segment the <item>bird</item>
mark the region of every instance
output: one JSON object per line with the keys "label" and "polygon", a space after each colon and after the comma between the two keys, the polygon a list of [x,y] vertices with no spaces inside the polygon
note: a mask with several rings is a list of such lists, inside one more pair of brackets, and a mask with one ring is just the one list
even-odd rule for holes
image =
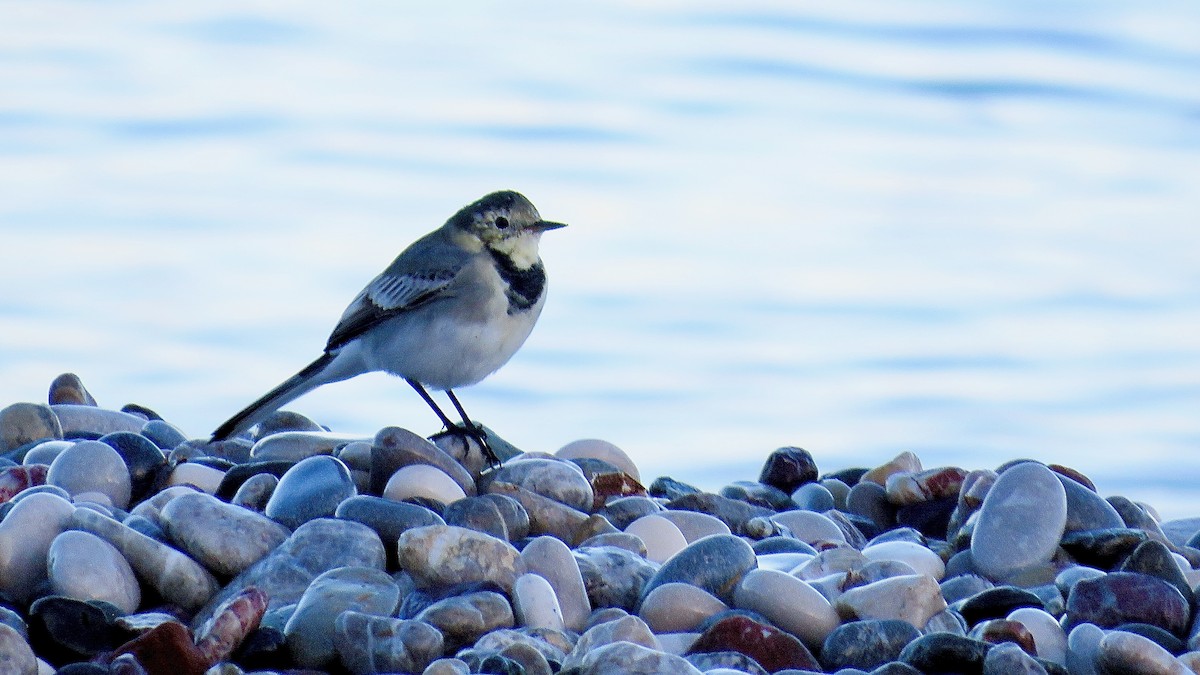
{"label": "bird", "polygon": [[[481,381],[507,363],[529,337],[546,301],[547,277],[538,249],[542,233],[566,226],[562,223],[543,220],[534,205],[519,192],[506,190],[490,193],[459,210],[441,226],[410,244],[350,302],[331,333],[321,356],[223,423],[212,433],[211,442],[221,441],[245,432],[282,406],[320,386],[380,370],[403,378],[433,410],[447,431],[475,438],[492,466],[501,463],[487,442],[486,429],[472,422],[452,390]],[[434,401],[427,388],[445,392],[462,421],[455,424]]]}

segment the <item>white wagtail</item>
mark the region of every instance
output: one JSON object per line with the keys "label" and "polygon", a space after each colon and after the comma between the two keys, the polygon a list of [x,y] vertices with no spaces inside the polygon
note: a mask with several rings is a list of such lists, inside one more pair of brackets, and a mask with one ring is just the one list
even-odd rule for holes
{"label": "white wagtail", "polygon": [[[484,429],[470,420],[451,389],[479,382],[505,364],[526,340],[542,310],[546,295],[546,275],[537,248],[542,233],[565,225],[543,220],[531,202],[516,191],[501,191],[490,194],[460,210],[441,227],[411,244],[351,302],[329,337],[324,353],[308,366],[229,419],[214,431],[212,440],[222,440],[246,430],[283,405],[320,386],[369,372],[384,371],[403,377],[439,417],[447,430],[475,437],[492,463],[499,462],[487,443]],[[462,419],[462,425],[453,423],[432,399],[425,386],[445,391]]]}

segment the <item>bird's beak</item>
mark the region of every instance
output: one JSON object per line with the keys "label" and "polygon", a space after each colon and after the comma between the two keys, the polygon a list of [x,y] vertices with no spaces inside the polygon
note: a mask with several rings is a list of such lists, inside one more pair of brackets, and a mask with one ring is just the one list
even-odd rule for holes
{"label": "bird's beak", "polygon": [[538,220],[530,228],[535,232],[540,233],[550,230],[562,228],[568,226],[564,223]]}

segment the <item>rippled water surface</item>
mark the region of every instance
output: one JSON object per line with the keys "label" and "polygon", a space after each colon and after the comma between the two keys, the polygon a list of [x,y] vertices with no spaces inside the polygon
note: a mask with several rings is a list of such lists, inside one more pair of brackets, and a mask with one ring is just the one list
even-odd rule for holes
{"label": "rippled water surface", "polygon": [[[1021,455],[1071,465],[1092,476],[1103,492],[1147,500],[1169,517],[1200,512],[1200,5],[1190,2],[817,2],[457,3],[440,8],[406,3],[68,2],[13,0],[0,6],[0,401],[41,400],[55,374],[77,371],[103,405],[143,402],[197,437],[316,356],[348,300],[408,243],[484,192],[512,187],[529,195],[547,218],[572,224],[542,240],[552,294],[533,337],[505,370],[460,395],[471,412],[525,449],[550,450],[578,437],[601,436],[625,448],[649,476],[665,473],[712,489],[733,478],[754,478],[765,455],[780,444],[806,446],[824,469],[877,464],[908,448],[930,465],[988,467]],[[401,381],[376,374],[323,388],[290,406],[336,429],[369,433],[389,423],[432,433],[436,420]]]}

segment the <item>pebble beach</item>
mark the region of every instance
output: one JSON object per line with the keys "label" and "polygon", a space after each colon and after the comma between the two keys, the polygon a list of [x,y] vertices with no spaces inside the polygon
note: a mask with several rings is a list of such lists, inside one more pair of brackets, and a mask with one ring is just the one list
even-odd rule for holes
{"label": "pebble beach", "polygon": [[635,459],[605,440],[583,439],[546,453],[491,443],[504,463],[489,467],[476,443],[456,435],[426,436],[394,426],[365,437],[340,433],[294,413],[278,412],[245,437],[214,443],[191,436],[143,405],[100,406],[78,377],[66,373],[50,383],[48,396],[0,407],[0,673],[193,675],[283,672],[458,674],[861,674],[978,673],[1167,674],[1200,672],[1200,626],[1194,619],[1200,568],[1200,517],[1161,521],[1152,506],[1114,495],[1053,457],[999,458],[996,466],[926,466],[910,451],[857,467],[825,466],[818,451],[793,447],[738,449],[764,458],[759,476],[736,476],[714,493],[662,476],[641,476]]}

